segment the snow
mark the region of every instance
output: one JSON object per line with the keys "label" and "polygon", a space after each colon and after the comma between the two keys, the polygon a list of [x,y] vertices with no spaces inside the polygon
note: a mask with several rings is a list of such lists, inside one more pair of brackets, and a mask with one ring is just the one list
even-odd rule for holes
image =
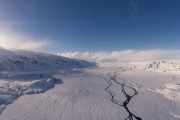
{"label": "snow", "polygon": [[180,103],[180,85],[174,84],[166,84],[164,88],[160,89],[155,89],[155,91],[162,94],[167,98],[173,101]]}
{"label": "snow", "polygon": [[180,74],[180,64],[178,63],[175,62],[177,61],[160,60],[155,60],[157,61],[142,61],[132,62],[130,63],[132,67],[133,70],[144,70],[154,72],[165,73],[170,74],[168,73],[175,74]]}
{"label": "snow", "polygon": [[180,84],[165,84],[165,87],[169,89],[176,90],[180,90]]}
{"label": "snow", "polygon": [[[80,60],[70,59],[63,57],[49,54],[41,53],[26,51],[18,50],[20,51],[16,51],[8,52],[12,54],[2,55],[0,53],[0,71],[43,71],[47,69],[61,69],[65,70],[75,68],[81,68],[91,66],[94,64],[84,61]],[[3,50],[3,53],[5,53],[5,50]],[[1,52],[1,48],[0,50]]]}
{"label": "snow", "polygon": [[80,60],[70,59],[63,57],[49,54],[43,53],[34,52],[21,50],[15,51],[6,50],[2,48],[0,48],[0,112],[1,114],[6,107],[6,106],[11,103],[19,97],[26,94],[31,95],[29,94],[34,94],[43,93],[50,89],[51,89],[56,85],[54,84],[62,83],[64,82],[60,79],[54,78],[52,75],[58,72],[62,74],[71,73],[77,73],[81,71],[78,69],[94,66],[95,64]]}
{"label": "snow", "polygon": [[[0,116],[0,120],[10,120],[14,119],[21,120],[30,120],[34,119],[43,120],[96,120],[112,120],[125,120],[128,115],[127,111],[121,106],[116,105],[111,101],[111,97],[105,90],[108,84],[104,78],[108,78],[108,73],[117,74],[117,81],[125,84],[134,88],[138,91],[138,95],[132,98],[128,105],[131,112],[144,120],[178,120],[176,116],[180,115],[180,114],[176,112],[177,108],[174,101],[168,99],[157,92],[148,90],[151,89],[157,89],[162,88],[169,83],[173,85],[178,82],[179,77],[178,76],[173,80],[171,75],[163,74],[156,73],[147,71],[133,71],[127,67],[111,66],[113,67],[104,66],[98,67],[85,69],[83,73],[68,74],[67,76],[58,73],[53,77],[58,78],[62,78],[64,84],[58,84],[53,88],[49,90],[42,94],[24,95],[16,100],[13,104],[8,105],[4,111]],[[110,88],[116,95],[115,99],[119,100],[122,103],[125,99],[124,94],[121,93],[121,87],[113,83],[113,84]],[[133,91],[127,88],[125,89],[129,95],[133,95]]]}
{"label": "snow", "polygon": [[12,102],[15,98],[11,95],[0,95],[0,104],[8,104]]}
{"label": "snow", "polygon": [[173,101],[173,107],[174,107],[172,111],[171,110],[171,115],[177,118],[180,118],[179,115],[180,117],[180,84],[164,84],[166,85],[162,88],[157,88],[151,91],[153,91],[159,93],[163,95],[168,99],[172,101]]}
{"label": "snow", "polygon": [[14,53],[8,50],[4,49],[1,47],[0,48],[0,56],[7,56],[15,54]]}
{"label": "snow", "polygon": [[[15,64],[6,64],[11,67],[1,70],[0,89],[0,114],[0,120],[124,120],[132,118],[134,120],[179,120],[180,112],[180,83],[179,81],[180,77],[178,73],[179,71],[179,62],[174,60],[162,60],[126,62],[120,63],[100,62],[96,64],[99,66],[93,66],[95,64],[84,61],[67,59],[63,57],[58,57],[40,53],[22,52],[15,52],[15,58],[19,58],[19,56],[28,56],[28,60],[25,60],[26,65],[20,64],[23,66],[27,66],[31,64],[28,69],[23,69],[17,65],[16,67],[12,67]],[[63,67],[59,67],[55,59],[58,59]],[[38,64],[31,63],[29,62],[36,59]],[[5,59],[9,57],[1,57],[1,59]],[[76,63],[78,64],[71,64]]]}

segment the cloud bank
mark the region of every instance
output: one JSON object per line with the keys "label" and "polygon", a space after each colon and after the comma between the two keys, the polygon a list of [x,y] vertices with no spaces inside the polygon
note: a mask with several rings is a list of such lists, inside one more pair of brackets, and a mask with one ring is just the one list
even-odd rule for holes
{"label": "cloud bank", "polygon": [[0,30],[0,47],[2,47],[6,49],[19,49],[34,50],[38,50],[44,47],[49,44],[48,40],[35,39],[29,36],[19,32],[17,32],[7,27],[7,28],[3,26],[4,27],[0,26],[1,27]]}
{"label": "cloud bank", "polygon": [[70,52],[58,54],[59,55],[66,57],[80,59],[96,62],[110,62],[127,61],[145,60],[160,59],[167,59],[172,57],[173,56],[174,58],[177,53],[180,53],[179,51],[163,50],[158,49],[156,50],[145,50],[141,51],[133,50],[115,51],[111,52],[96,52],[92,53],[88,52]]}

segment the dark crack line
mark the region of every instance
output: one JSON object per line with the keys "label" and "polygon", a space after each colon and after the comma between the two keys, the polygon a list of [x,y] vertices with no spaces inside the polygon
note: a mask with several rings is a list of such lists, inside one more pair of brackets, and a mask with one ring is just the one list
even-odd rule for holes
{"label": "dark crack line", "polygon": [[[138,117],[132,113],[129,109],[127,105],[128,105],[131,100],[134,96],[138,95],[138,93],[135,88],[131,87],[117,81],[116,78],[117,75],[115,74],[116,75],[111,75],[109,72],[108,75],[110,77],[109,79],[105,78],[103,79],[107,80],[108,85],[105,89],[105,91],[109,93],[111,96],[111,101],[115,104],[116,104],[125,108],[129,115],[128,116],[125,120],[136,120],[134,119],[139,120],[143,120],[139,117]],[[126,100],[122,103],[115,99],[115,94],[112,90],[108,89],[112,86],[112,82],[113,80],[116,84],[121,85],[122,89],[122,93],[123,91],[125,98],[126,96]],[[133,90],[134,92],[134,94],[132,95],[127,94],[124,87],[126,87]]]}

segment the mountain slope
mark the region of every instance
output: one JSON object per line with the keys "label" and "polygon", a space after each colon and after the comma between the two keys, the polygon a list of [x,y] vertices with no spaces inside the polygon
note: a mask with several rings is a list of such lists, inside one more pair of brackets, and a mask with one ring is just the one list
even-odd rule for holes
{"label": "mountain slope", "polygon": [[147,71],[160,72],[165,72],[163,73],[169,72],[178,73],[180,70],[180,64],[175,63],[175,62],[161,60],[157,60],[155,61],[147,61],[141,62],[143,61],[139,62],[135,62],[131,63],[132,69],[135,70],[143,70]]}
{"label": "mountain slope", "polygon": [[95,65],[96,64],[92,63],[86,61],[71,59],[63,57],[50,54],[34,52],[21,50],[15,51],[6,50],[2,48],[0,48],[0,114],[2,113],[6,106],[6,105],[11,103],[20,96],[26,94],[35,94],[45,92],[50,89],[54,87],[56,83],[63,83],[63,82],[60,78],[56,79],[53,75],[57,73],[62,74],[68,73],[69,76],[72,72],[73,73],[81,72],[80,68],[90,67]]}
{"label": "mountain slope", "polygon": [[0,51],[0,71],[35,71],[51,69],[65,69],[80,68],[89,67],[95,65],[92,63],[86,62],[86,61],[71,59],[60,56],[58,56],[50,54],[41,53],[26,51],[21,50],[17,51],[8,51],[1,48]]}

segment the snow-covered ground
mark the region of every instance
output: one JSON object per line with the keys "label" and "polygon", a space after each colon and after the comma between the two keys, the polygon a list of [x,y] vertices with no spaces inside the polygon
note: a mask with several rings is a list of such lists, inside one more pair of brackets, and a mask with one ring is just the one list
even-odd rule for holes
{"label": "snow-covered ground", "polygon": [[11,51],[1,48],[0,49],[0,114],[2,113],[6,106],[7,105],[11,103],[16,99],[21,96],[25,94],[34,94],[43,93],[50,89],[54,87],[56,83],[60,83],[64,82],[61,79],[53,77],[52,75],[58,72],[59,73],[64,75],[72,73],[77,73],[81,72],[79,69],[87,67],[94,66],[94,63],[90,63],[85,61],[80,60],[70,59],[63,57],[58,56],[49,54],[33,52],[21,50],[15,51]]}
{"label": "snow-covered ground", "polygon": [[[98,63],[97,66],[86,68],[73,67],[64,71],[64,68],[50,72],[50,75],[41,78],[38,76],[34,76],[27,79],[19,79],[18,77],[6,79],[4,78],[0,80],[0,90],[7,94],[1,94],[0,102],[2,113],[0,116],[0,120],[180,120],[180,89],[179,63],[175,61],[140,61],[142,62],[120,63]],[[14,92],[23,94],[18,98],[14,98]],[[88,66],[92,66],[87,62]],[[4,106],[8,104],[6,108]],[[40,94],[33,94],[38,93]]]}

